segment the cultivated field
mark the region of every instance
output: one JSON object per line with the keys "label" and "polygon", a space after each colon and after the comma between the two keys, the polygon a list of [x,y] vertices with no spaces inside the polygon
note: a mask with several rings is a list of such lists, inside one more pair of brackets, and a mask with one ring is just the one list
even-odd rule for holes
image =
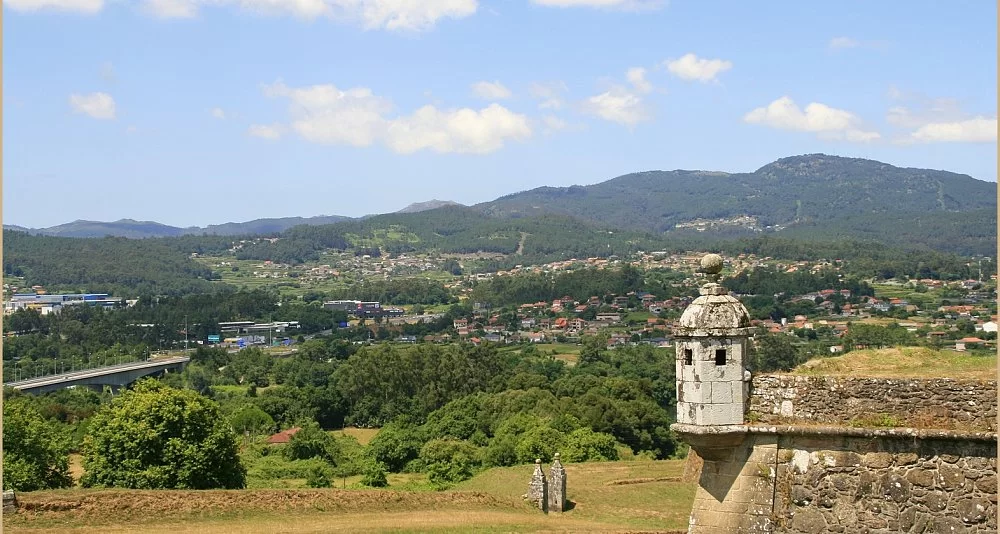
{"label": "cultivated field", "polygon": [[522,501],[533,466],[491,469],[447,492],[417,491],[312,489],[288,490],[184,491],[70,490],[20,493],[21,510],[15,515],[4,514],[3,529],[15,532],[122,532],[270,532],[293,533],[324,532],[485,532],[652,532],[677,533],[685,531],[694,492],[694,484],[679,482],[684,461],[643,461],[567,464],[568,495],[573,508],[565,513],[545,515]]}

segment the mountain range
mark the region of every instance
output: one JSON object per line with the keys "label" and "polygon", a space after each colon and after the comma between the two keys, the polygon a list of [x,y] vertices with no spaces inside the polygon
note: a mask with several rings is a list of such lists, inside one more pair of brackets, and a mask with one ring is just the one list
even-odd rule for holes
{"label": "mountain range", "polygon": [[[768,232],[807,239],[852,237],[907,244],[918,244],[949,252],[988,254],[996,249],[997,184],[946,171],[897,167],[873,160],[812,154],[780,159],[748,174],[690,170],[634,172],[589,186],[543,187],[512,194],[468,208],[493,219],[518,219],[549,215],[568,216],[603,227],[657,234],[735,236]],[[154,222],[124,219],[114,222],[78,221],[43,229],[6,228],[36,234],[69,237],[98,237],[110,235],[132,238],[179,236],[189,234],[232,235],[277,234],[296,226],[314,226],[365,220],[373,216],[354,218],[335,216],[276,218],[181,229]],[[409,205],[395,214],[416,214],[463,205],[450,201],[433,200]]]}

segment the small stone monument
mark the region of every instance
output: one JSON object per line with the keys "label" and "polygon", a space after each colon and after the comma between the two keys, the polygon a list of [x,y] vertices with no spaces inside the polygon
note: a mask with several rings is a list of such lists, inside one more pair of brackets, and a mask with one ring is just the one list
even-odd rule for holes
{"label": "small stone monument", "polygon": [[561,512],[565,511],[566,507],[566,472],[560,461],[560,454],[556,453],[551,467],[549,480],[551,484],[548,493],[548,507],[550,511]]}
{"label": "small stone monument", "polygon": [[548,495],[546,478],[541,466],[541,460],[536,458],[534,471],[529,486],[528,494],[526,496],[529,501],[536,504],[543,512],[547,512],[548,506]]}
{"label": "small stone monument", "polygon": [[17,502],[14,490],[7,490],[2,492],[3,500],[3,512],[12,512],[16,511],[17,507]]}

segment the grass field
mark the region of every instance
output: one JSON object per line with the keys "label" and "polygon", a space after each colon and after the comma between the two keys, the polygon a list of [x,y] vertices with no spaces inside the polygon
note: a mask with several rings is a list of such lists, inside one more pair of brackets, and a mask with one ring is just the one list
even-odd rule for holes
{"label": "grass field", "polygon": [[792,374],[815,375],[920,378],[938,378],[942,377],[987,380],[995,380],[997,376],[997,355],[980,356],[950,351],[940,351],[919,347],[901,347],[895,348],[852,351],[842,356],[816,359],[809,361],[794,370]]}
{"label": "grass field", "polygon": [[522,500],[533,466],[522,466],[489,470],[447,492],[327,489],[206,491],[61,490],[18,494],[21,508],[16,515],[4,514],[4,530],[24,532],[193,532],[272,532],[295,533],[320,532],[424,532],[428,533],[475,532],[656,532],[677,533],[685,531],[695,485],[679,482],[684,461],[633,461],[567,465],[568,495],[572,508],[565,513],[544,515]]}
{"label": "grass field", "polygon": [[376,428],[364,428],[348,427],[341,430],[331,431],[336,436],[351,436],[358,440],[360,445],[364,446],[368,445],[371,441],[378,433],[380,429]]}

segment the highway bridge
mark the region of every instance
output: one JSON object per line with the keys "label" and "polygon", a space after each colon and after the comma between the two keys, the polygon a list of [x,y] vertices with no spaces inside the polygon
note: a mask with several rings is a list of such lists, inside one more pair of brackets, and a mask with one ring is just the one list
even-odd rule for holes
{"label": "highway bridge", "polygon": [[147,361],[135,362],[99,368],[77,371],[56,375],[52,375],[5,383],[4,386],[13,388],[28,393],[44,393],[73,386],[85,386],[98,389],[108,386],[115,390],[132,383],[145,376],[155,375],[170,371],[180,371],[191,359],[187,356],[179,356]]}

